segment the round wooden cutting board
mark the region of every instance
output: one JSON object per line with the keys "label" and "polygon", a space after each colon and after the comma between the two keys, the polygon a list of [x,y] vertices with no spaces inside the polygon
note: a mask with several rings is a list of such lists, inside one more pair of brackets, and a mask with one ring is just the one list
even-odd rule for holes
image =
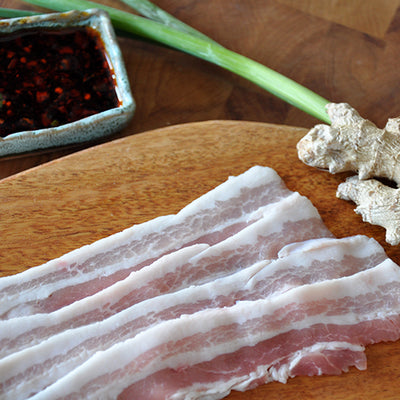
{"label": "round wooden cutting board", "polygon": [[[82,151],[0,181],[0,276],[13,274],[42,263],[83,245],[158,216],[177,212],[191,201],[224,181],[231,175],[238,175],[256,164],[274,168],[290,189],[308,197],[316,207],[328,227],[337,237],[364,234],[375,238],[384,246],[388,254],[396,263],[400,263],[400,248],[385,244],[383,229],[363,222],[354,212],[354,204],[335,198],[336,188],[348,174],[335,175],[305,166],[297,157],[296,143],[306,133],[305,129],[254,122],[208,121],[174,126],[123,138]],[[300,400],[355,399],[398,399],[400,395],[400,342],[378,344],[367,347],[368,369],[362,372],[353,369],[337,377],[299,377],[292,379],[286,384],[270,383],[244,393],[234,392],[227,397],[231,400],[292,399]]]}

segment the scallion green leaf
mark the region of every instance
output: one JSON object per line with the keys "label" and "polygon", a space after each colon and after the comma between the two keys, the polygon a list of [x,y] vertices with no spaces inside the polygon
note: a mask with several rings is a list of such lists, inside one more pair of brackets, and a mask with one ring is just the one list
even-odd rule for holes
{"label": "scallion green leaf", "polygon": [[5,8],[1,8],[0,6],[0,17],[3,18],[15,18],[28,16],[35,15],[39,14],[39,12],[24,10]]}
{"label": "scallion green leaf", "polygon": [[159,22],[165,25],[178,30],[182,32],[190,34],[201,38],[205,40],[215,42],[207,36],[195,29],[176,18],[148,0],[120,0],[129,6],[140,14],[154,21]]}
{"label": "scallion green leaf", "polygon": [[294,81],[275,71],[259,63],[232,51],[198,34],[184,32],[182,27],[169,27],[163,19],[159,22],[126,12],[88,0],[44,0],[25,0],[29,3],[57,11],[82,10],[93,8],[103,9],[109,14],[115,28],[138,36],[146,38],[213,63],[242,77],[252,82],[281,99],[315,117],[329,124],[331,122],[324,108],[329,101]]}

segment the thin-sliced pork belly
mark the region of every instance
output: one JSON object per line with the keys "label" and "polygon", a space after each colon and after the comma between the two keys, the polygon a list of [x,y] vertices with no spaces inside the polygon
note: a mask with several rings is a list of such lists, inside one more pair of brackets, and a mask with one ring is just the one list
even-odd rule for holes
{"label": "thin-sliced pork belly", "polygon": [[280,252],[284,256],[272,262],[262,261],[236,273],[199,286],[190,287],[177,292],[156,297],[135,305],[101,322],[66,331],[54,336],[40,344],[11,355],[0,361],[0,398],[13,399],[25,398],[45,388],[87,360],[98,351],[105,350],[117,342],[126,340],[145,330],[165,320],[177,318],[185,314],[191,314],[209,308],[233,306],[237,301],[265,299],[302,285],[350,275],[375,266],[387,258],[383,248],[374,240],[361,235],[342,239],[315,239],[293,245],[289,245]]}
{"label": "thin-sliced pork belly", "polygon": [[138,334],[133,338],[116,344],[107,350],[98,352],[87,361],[56,382],[31,398],[36,400],[81,398],[90,399],[194,399],[198,398],[219,399],[225,396],[232,390],[244,390],[272,380],[284,381],[298,374],[315,375],[330,373],[338,374],[352,366],[362,369],[366,369],[366,359],[363,353],[363,346],[377,342],[398,340],[400,336],[400,268],[389,259],[387,259],[377,266],[347,277],[301,286],[271,298],[252,301],[242,301],[230,307],[209,309],[160,323]]}
{"label": "thin-sliced pork belly", "polygon": [[[144,299],[147,294],[145,289],[151,285],[151,278],[153,273],[161,275],[165,271],[171,270],[174,266],[177,270],[187,264],[192,257],[208,248],[207,244],[196,244],[181,249],[160,258],[149,266],[133,273],[127,278],[91,296],[85,298],[52,313],[42,313],[0,321],[0,358],[39,342],[56,333],[75,327],[100,320],[105,316],[111,314],[110,304],[125,296],[130,290],[135,293],[139,292]],[[139,290],[144,284],[143,291]]]}
{"label": "thin-sliced pork belly", "polygon": [[257,209],[286,197],[291,193],[273,169],[257,166],[236,177],[231,177],[221,185],[195,200],[175,215],[163,216],[132,227],[91,244],[80,248],[56,259],[13,276],[0,278],[0,318],[4,319],[37,313],[53,311],[82,298],[95,293],[128,276],[130,272],[139,269],[165,254],[190,244],[199,243],[214,244],[239,231],[257,218]]}
{"label": "thin-sliced pork belly", "polygon": [[[27,316],[0,321],[0,352],[2,356],[39,342],[63,330],[77,327],[102,320],[135,304],[155,296],[179,290],[189,286],[202,284],[232,273],[262,260],[277,258],[279,250],[285,245],[293,242],[332,235],[323,223],[318,213],[309,200],[297,193],[294,193],[280,201],[264,208],[264,214],[262,218],[228,238],[212,246],[197,244],[195,249],[196,253],[199,245],[208,247],[189,259],[182,258],[180,253],[174,252],[163,257],[139,271],[132,272],[129,277],[91,296],[87,297],[61,309],[50,313]],[[186,251],[182,248],[179,252]]]}

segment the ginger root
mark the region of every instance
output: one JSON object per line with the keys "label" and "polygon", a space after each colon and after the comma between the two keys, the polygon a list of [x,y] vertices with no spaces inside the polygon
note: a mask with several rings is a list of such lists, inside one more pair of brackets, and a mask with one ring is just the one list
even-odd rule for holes
{"label": "ginger root", "polygon": [[361,180],[356,175],[346,179],[346,182],[340,184],[337,191],[337,196],[342,199],[355,202],[357,205],[355,212],[360,215],[364,221],[381,226],[386,229],[386,241],[392,245],[397,245],[400,241],[400,190],[389,187],[374,179]]}
{"label": "ginger root", "polygon": [[380,129],[371,122],[361,117],[356,110],[345,103],[336,104],[331,102],[326,108],[332,122],[331,126],[321,124],[314,127],[297,143],[298,157],[307,165],[328,170],[332,173],[351,171],[357,172],[358,176],[348,178],[346,182],[338,186],[337,197],[357,203],[356,212],[361,215],[364,221],[384,227],[386,231],[386,241],[394,246],[400,243],[400,189],[394,189],[372,178],[386,178],[393,181],[400,187],[400,118],[389,119],[384,129]]}

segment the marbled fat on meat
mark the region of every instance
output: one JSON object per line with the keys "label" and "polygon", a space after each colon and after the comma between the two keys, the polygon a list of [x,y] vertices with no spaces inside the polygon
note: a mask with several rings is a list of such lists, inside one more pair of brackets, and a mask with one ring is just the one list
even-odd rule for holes
{"label": "marbled fat on meat", "polygon": [[[128,277],[101,291],[94,295],[86,297],[70,305],[48,314],[40,314],[0,321],[0,357],[25,348],[61,331],[100,321],[137,303],[152,297],[182,289],[195,284],[201,284],[235,272],[262,260],[276,258],[284,244],[331,235],[309,200],[297,193],[292,194],[278,202],[262,208],[262,212],[258,220],[230,237],[212,246],[198,244],[187,247],[162,257],[150,265],[132,273]],[[13,331],[12,337],[7,333]]]}
{"label": "marbled fat on meat", "polygon": [[350,276],[297,287],[273,298],[250,301],[242,301],[230,307],[205,310],[161,323],[129,339],[95,355],[68,374],[31,398],[36,400],[69,398],[102,399],[121,399],[142,398],[151,399],[222,398],[232,390],[245,390],[261,383],[276,380],[283,382],[297,373],[308,373],[303,367],[313,360],[312,374],[324,373],[332,358],[336,373],[347,370],[351,365],[364,370],[366,365],[362,350],[365,345],[382,341],[398,340],[400,333],[400,268],[388,259],[377,266]]}
{"label": "marbled fat on meat", "polygon": [[130,272],[139,269],[165,254],[190,244],[199,243],[214,244],[237,232],[250,223],[254,222],[251,215],[261,207],[279,200],[291,194],[275,171],[267,167],[256,166],[236,177],[232,177],[214,189],[195,200],[175,215],[162,216],[141,224],[135,225],[125,230],[78,249],[40,266],[31,268],[17,275],[0,278],[0,318],[5,319],[21,316],[54,311],[84,297],[95,293],[128,276]]}
{"label": "marbled fat on meat", "polygon": [[[261,261],[238,272],[202,285],[188,288],[169,294],[155,297],[137,304],[122,311],[104,321],[75,329],[70,329],[23,351],[18,352],[0,361],[0,397],[7,396],[14,399],[26,397],[43,389],[88,359],[98,351],[105,350],[116,343],[133,337],[140,332],[168,319],[178,318],[184,314],[191,314],[209,308],[232,306],[235,302],[243,300],[255,300],[275,296],[299,286],[335,278],[351,275],[364,269],[372,268],[387,258],[383,248],[374,240],[361,235],[343,239],[315,239],[288,246],[281,251],[282,257],[274,261]],[[298,371],[305,368],[305,356],[296,367]],[[323,353],[320,348],[321,358]]]}
{"label": "marbled fat on meat", "polygon": [[334,239],[309,200],[288,190],[274,171],[268,168],[254,167],[238,177],[234,177],[190,204],[177,214],[158,218],[133,227],[20,274],[0,280],[0,398],[9,399],[98,399],[220,399],[234,390],[245,390],[273,380],[283,382],[296,375],[339,374],[352,366],[366,369],[364,346],[378,341],[397,340],[400,336],[400,268],[390,260],[377,242],[364,236]]}

